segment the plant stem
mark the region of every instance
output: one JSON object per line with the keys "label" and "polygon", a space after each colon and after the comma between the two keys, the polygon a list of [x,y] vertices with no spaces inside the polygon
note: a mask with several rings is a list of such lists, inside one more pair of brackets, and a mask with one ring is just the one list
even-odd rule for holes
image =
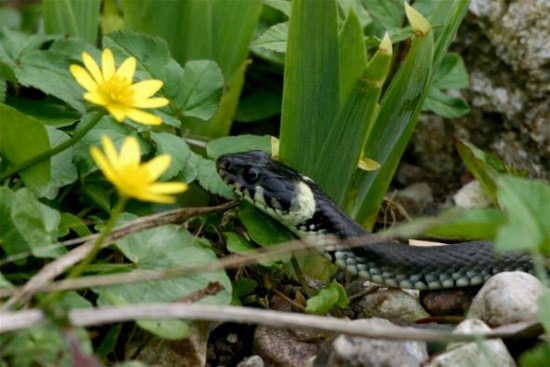
{"label": "plant stem", "polygon": [[[105,226],[96,240],[92,248],[85,258],[77,265],[73,267],[65,279],[73,279],[78,277],[85,271],[87,266],[93,261],[101,249],[103,243],[112,231],[118,218],[122,212],[128,200],[128,197],[121,195],[111,213],[110,217]],[[40,303],[43,308],[46,309],[56,300],[57,300],[62,293],[61,291],[51,293],[43,299],[42,299]]]}
{"label": "plant stem", "polygon": [[89,131],[94,127],[105,114],[105,111],[100,111],[82,128],[74,132],[73,136],[69,139],[49,150],[39,154],[20,163],[5,172],[0,174],[0,181],[1,181],[21,171],[37,164],[65,150],[76,143],[78,141]]}
{"label": "plant stem", "polygon": [[110,217],[102,231],[100,235],[97,239],[92,248],[86,257],[76,266],[70,271],[66,279],[72,279],[76,278],[82,274],[86,268],[95,258],[101,249],[103,243],[113,229],[119,216],[124,208],[128,200],[126,196],[121,195],[111,213]]}

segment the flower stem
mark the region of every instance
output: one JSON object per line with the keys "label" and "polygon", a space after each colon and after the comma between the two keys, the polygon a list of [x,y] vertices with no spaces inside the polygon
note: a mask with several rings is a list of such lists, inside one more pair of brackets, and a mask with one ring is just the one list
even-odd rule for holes
{"label": "flower stem", "polygon": [[[72,268],[66,278],[67,279],[73,279],[78,277],[85,271],[87,266],[93,261],[101,249],[105,240],[112,231],[118,218],[122,212],[128,200],[128,197],[121,195],[111,213],[110,217],[104,227],[89,253],[86,256],[79,264]],[[62,293],[61,291],[50,293],[50,294],[41,300],[40,305],[46,309],[51,305],[53,301],[57,300]]]}
{"label": "flower stem", "polygon": [[76,143],[78,141],[89,131],[94,127],[105,114],[103,110],[94,115],[91,119],[84,127],[74,132],[73,136],[69,139],[51,149],[26,160],[18,164],[14,167],[0,174],[0,181],[1,181],[21,171],[37,164],[65,150]]}
{"label": "flower stem", "polygon": [[66,279],[72,279],[76,278],[82,274],[86,268],[95,258],[101,249],[102,245],[104,241],[113,229],[119,216],[124,208],[128,200],[126,196],[121,195],[111,213],[110,217],[102,231],[87,256],[75,267],[70,271]]}

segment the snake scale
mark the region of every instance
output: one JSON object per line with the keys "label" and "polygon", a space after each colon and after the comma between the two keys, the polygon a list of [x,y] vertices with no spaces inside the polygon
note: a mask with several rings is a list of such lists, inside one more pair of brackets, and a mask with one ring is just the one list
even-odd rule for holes
{"label": "snake scale", "polygon": [[[532,272],[533,265],[529,255],[522,253],[497,253],[492,243],[479,241],[450,244],[446,246],[418,247],[405,245],[395,241],[386,240],[381,242],[369,243],[361,247],[350,248],[337,244],[324,250],[326,255],[337,265],[363,278],[386,286],[420,290],[454,288],[477,285],[485,282],[491,276],[502,271],[519,271]],[[311,180],[279,162],[272,160],[269,155],[261,151],[252,151],[243,153],[221,155],[217,161],[218,174],[241,197],[282,223],[300,238],[312,238],[330,235],[343,239],[365,236],[371,234],[354,221],[341,209]]]}

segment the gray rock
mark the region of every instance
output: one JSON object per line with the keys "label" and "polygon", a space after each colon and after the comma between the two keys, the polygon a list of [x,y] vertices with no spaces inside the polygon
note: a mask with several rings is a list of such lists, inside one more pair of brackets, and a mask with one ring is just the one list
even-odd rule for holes
{"label": "gray rock", "polygon": [[253,355],[245,359],[238,364],[237,367],[263,367],[266,365],[261,357],[257,355]]}
{"label": "gray rock", "polygon": [[358,301],[353,302],[350,308],[355,311],[358,310],[358,318],[365,318],[378,317],[386,319],[397,324],[409,324],[424,318],[429,317],[429,315],[420,304],[418,298],[398,289],[379,289],[364,296]]}
{"label": "gray rock", "polygon": [[461,188],[453,197],[455,203],[458,207],[468,209],[483,208],[487,207],[491,205],[491,201],[481,185],[478,180],[473,180]]}
{"label": "gray rock", "polygon": [[[433,358],[428,365],[430,367],[464,367],[477,366],[481,367],[485,366],[516,367],[514,360],[506,348],[502,340],[497,339],[495,340],[481,341],[482,345],[475,343],[454,343],[449,345],[446,352]],[[491,331],[486,324],[479,320],[473,319],[467,319],[458,325],[454,332],[460,334]]]}
{"label": "gray rock", "polygon": [[[340,335],[335,338],[328,340],[321,345],[320,352],[314,362],[314,366],[348,367],[349,366],[418,366],[428,358],[426,343],[422,342],[408,341],[390,341],[343,335]],[[354,321],[365,325],[365,329],[387,327],[393,324],[388,321],[383,319],[374,318],[366,320],[358,320]]]}
{"label": "gray rock", "polygon": [[281,366],[302,366],[308,363],[309,360],[317,354],[318,346],[315,342],[303,341],[292,331],[285,329],[273,328],[260,325],[256,329],[253,342],[254,352],[262,358],[266,366],[274,367]]}
{"label": "gray rock", "polygon": [[539,280],[533,276],[529,274],[521,272],[505,272],[494,275],[487,281],[472,302],[468,315],[468,317],[481,319],[489,325],[493,327],[536,318],[538,309],[537,304],[539,298],[543,291],[543,287]]}

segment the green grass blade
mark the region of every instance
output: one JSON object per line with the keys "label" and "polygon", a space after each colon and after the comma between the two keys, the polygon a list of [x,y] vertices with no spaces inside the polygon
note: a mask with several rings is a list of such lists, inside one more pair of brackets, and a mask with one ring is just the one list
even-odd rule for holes
{"label": "green grass blade", "polygon": [[381,164],[381,168],[371,172],[357,172],[359,184],[359,191],[357,201],[352,214],[358,222],[367,227],[372,227],[377,211],[414,129],[424,100],[429,90],[432,67],[434,43],[431,27],[428,32],[414,38],[408,55],[385,94],[381,103],[379,115],[370,133],[365,147],[364,156],[374,160]]}
{"label": "green grass blade", "polygon": [[97,41],[99,26],[100,0],[44,0],[42,5],[43,11],[45,32],[49,34],[64,34],[83,38],[93,44]]}
{"label": "green grass blade", "polygon": [[291,162],[294,167],[316,179],[312,173],[316,161],[339,110],[339,70],[338,23],[337,4],[335,0],[320,1],[294,0],[292,4],[292,9],[289,27],[288,49],[286,55],[280,137],[280,156],[283,161]]}
{"label": "green grass blade", "polygon": [[333,198],[338,204],[342,205],[351,179],[361,157],[365,140],[378,111],[378,102],[384,82],[391,64],[391,40],[386,37],[360,77],[356,79],[354,89],[349,93],[349,97],[340,111],[322,149],[318,154],[317,163],[315,167],[315,174],[323,179],[322,186],[329,196]]}

